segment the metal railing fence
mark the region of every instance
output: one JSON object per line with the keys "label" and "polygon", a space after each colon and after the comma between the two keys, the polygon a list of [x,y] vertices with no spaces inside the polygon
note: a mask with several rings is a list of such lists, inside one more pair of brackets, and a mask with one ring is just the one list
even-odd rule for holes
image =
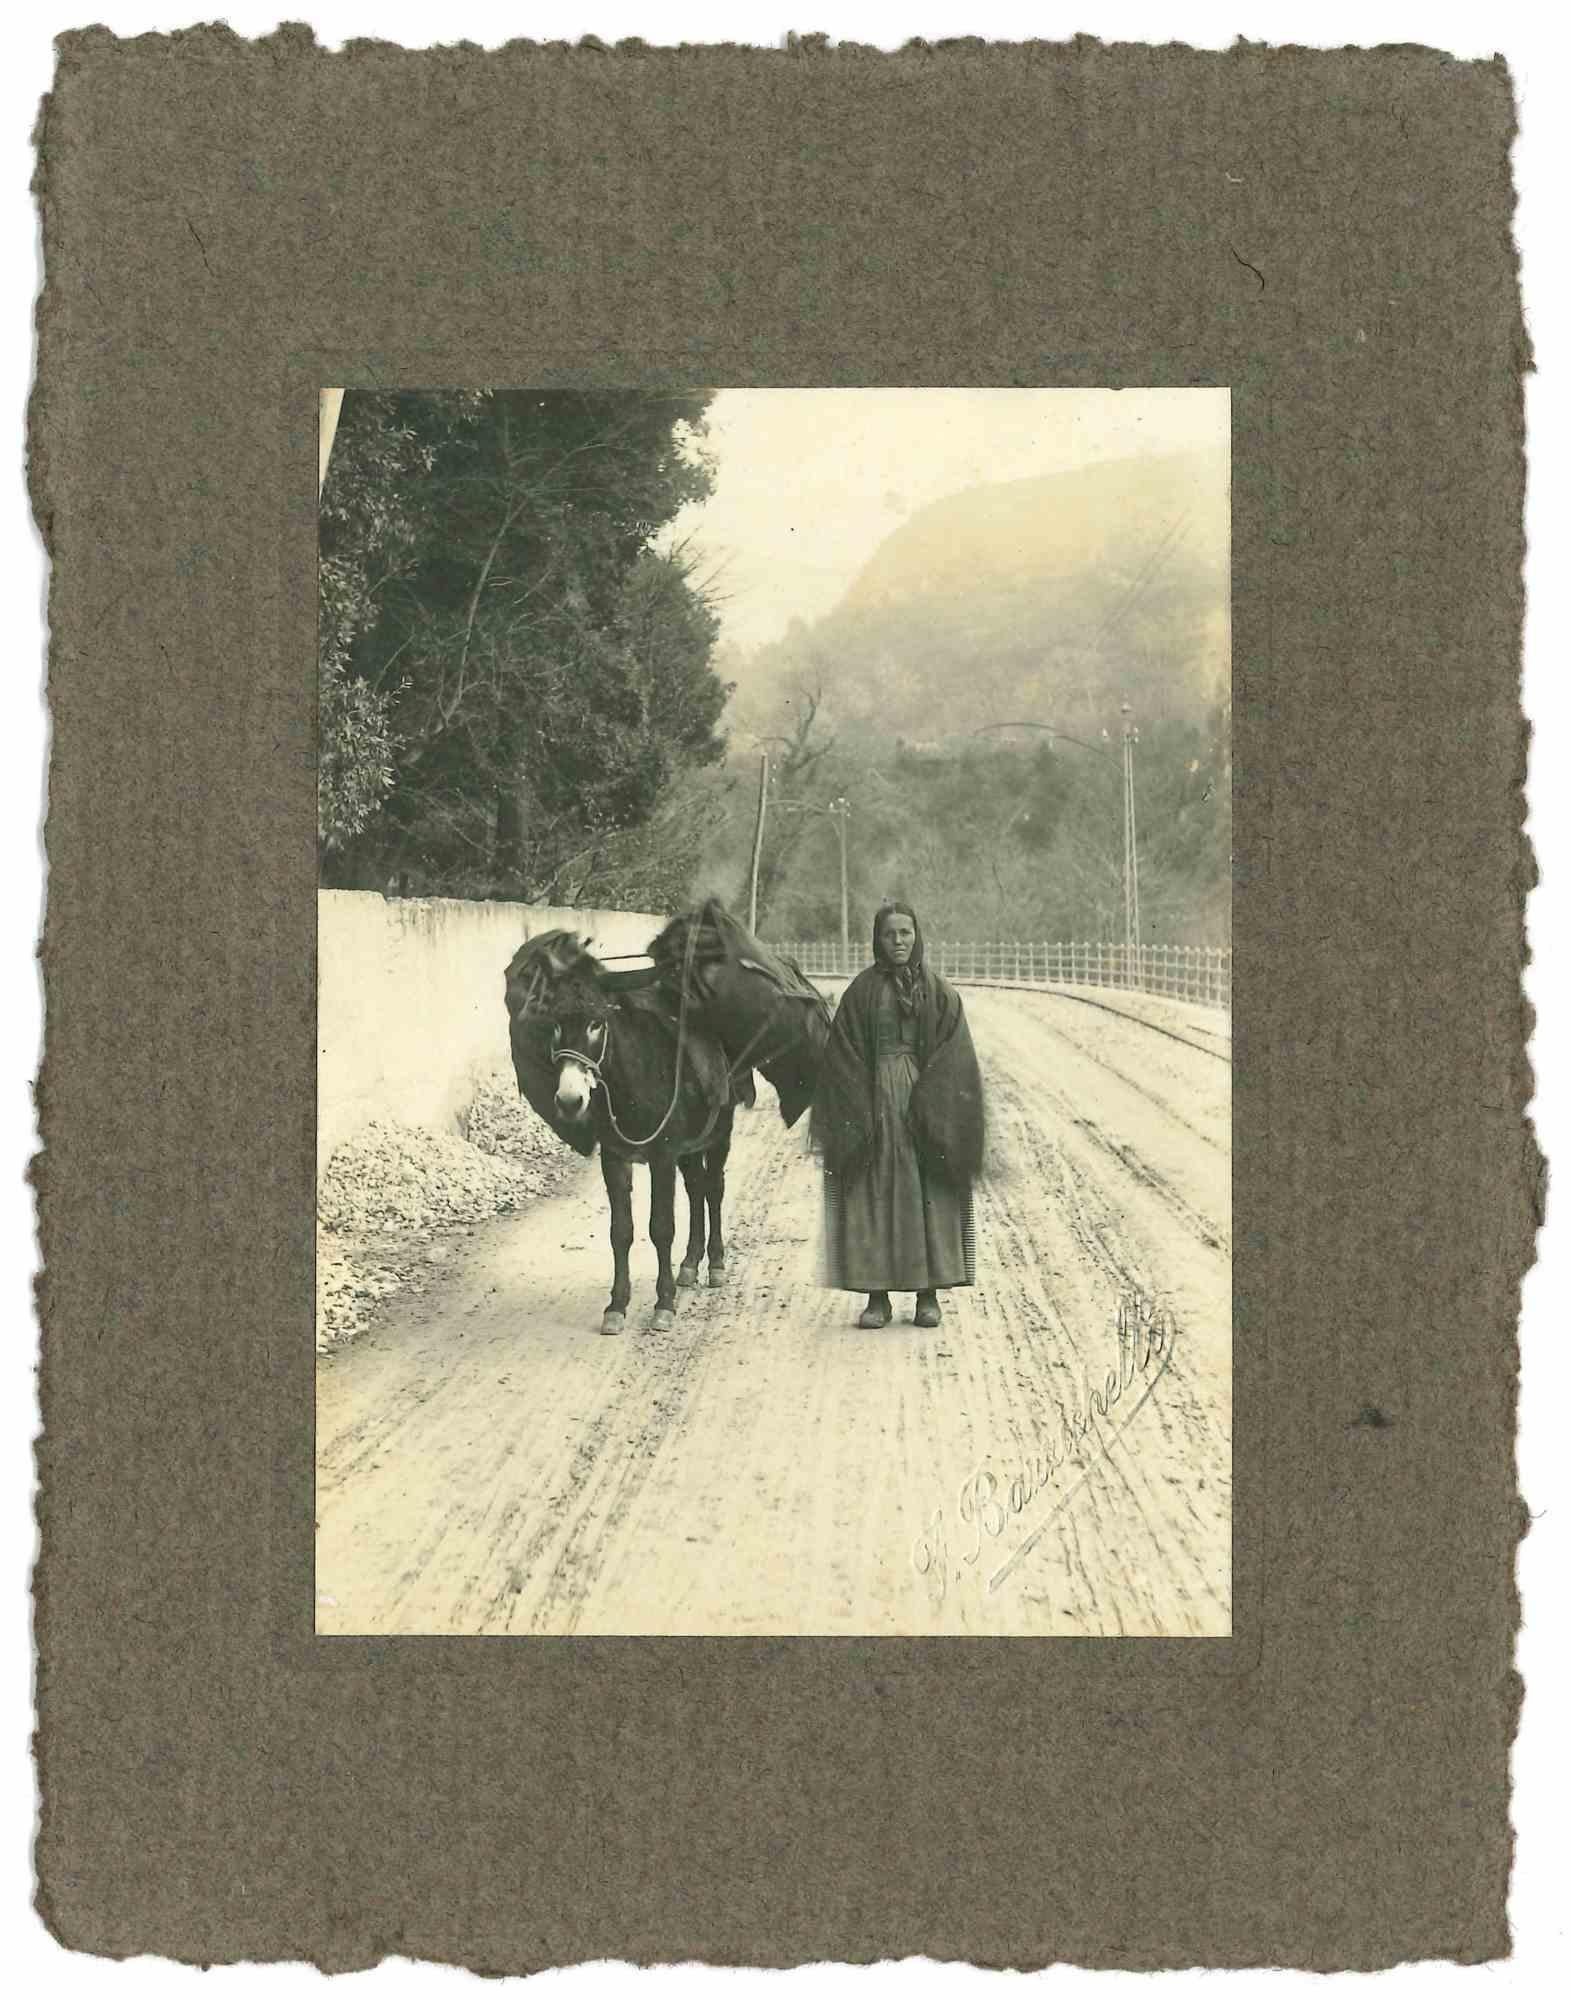
{"label": "metal railing fence", "polygon": [[[926,945],[927,963],[943,976],[957,982],[1020,985],[1103,987],[1146,992],[1230,1012],[1232,950],[1222,947],[1146,944],[1131,951],[1123,944],[1104,941],[929,941]],[[868,945],[851,945],[848,955],[837,941],[779,941],[773,948],[795,959],[808,976],[853,976],[872,961]]]}

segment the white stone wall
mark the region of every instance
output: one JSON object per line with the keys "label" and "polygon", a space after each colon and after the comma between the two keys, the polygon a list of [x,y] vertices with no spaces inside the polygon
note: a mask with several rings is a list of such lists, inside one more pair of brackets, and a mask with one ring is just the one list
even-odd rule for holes
{"label": "white stone wall", "polygon": [[554,909],[520,904],[439,899],[388,899],[374,892],[322,891],[318,902],[318,1172],[335,1147],[378,1116],[440,1131],[454,1131],[479,1077],[510,1063],[504,970],[518,946],[530,936],[561,927],[589,937],[595,950],[606,955],[641,952],[664,921],[651,914]]}

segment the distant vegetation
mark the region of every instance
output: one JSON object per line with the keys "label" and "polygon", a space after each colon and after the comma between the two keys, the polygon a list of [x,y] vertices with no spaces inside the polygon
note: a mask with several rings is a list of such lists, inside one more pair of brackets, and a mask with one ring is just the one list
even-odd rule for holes
{"label": "distant vegetation", "polygon": [[[893,894],[913,903],[934,939],[1118,938],[1123,926],[1121,769],[1116,735],[1099,753],[1067,743],[951,741],[918,749],[897,743],[886,755],[863,745],[832,745],[804,778],[792,769],[788,752],[772,792],[760,878],[760,931],[779,940],[837,937],[840,901],[838,830],[830,817],[798,808],[846,796],[850,802],[847,854],[851,932],[862,940],[878,902]],[[1142,727],[1136,755],[1136,795],[1143,936],[1146,942],[1221,943],[1230,942],[1230,764],[1227,709],[1220,703],[1198,721],[1164,721]],[[745,910],[757,760],[733,761],[727,816],[705,855],[699,884]]]}

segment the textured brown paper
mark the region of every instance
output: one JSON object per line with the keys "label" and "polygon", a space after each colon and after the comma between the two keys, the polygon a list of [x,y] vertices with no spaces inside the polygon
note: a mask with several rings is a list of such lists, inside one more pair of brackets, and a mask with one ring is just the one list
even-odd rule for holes
{"label": "textured brown paper", "polygon": [[[70,1947],[205,1962],[303,1957],[340,1970],[400,1952],[506,1973],[602,1956],[775,1965],[918,1954],[998,1965],[1363,1967],[1504,1953],[1513,1677],[1515,1312],[1540,1204],[1520,996],[1524,729],[1518,706],[1524,342],[1511,237],[1509,76],[1432,53],[958,44],[903,52],[539,47],[412,54],[364,42],[329,57],[298,27],[247,45],[220,28],[121,42],[99,29],[67,37],[38,133],[47,266],[30,477],[53,564],[42,1206],[41,1910]],[[1236,1630],[1228,1641],[317,1640],[311,1632],[315,402],[320,385],[523,383],[1230,385],[1234,395],[1236,871]]]}

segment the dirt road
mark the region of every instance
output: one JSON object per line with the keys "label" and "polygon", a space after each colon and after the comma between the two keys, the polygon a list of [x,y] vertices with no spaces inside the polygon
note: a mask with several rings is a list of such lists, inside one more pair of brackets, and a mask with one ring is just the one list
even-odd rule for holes
{"label": "dirt road", "polygon": [[727,1196],[730,1284],[681,1294],[676,1332],[649,1334],[654,1258],[645,1240],[634,1250],[634,1310],[620,1339],[597,1334],[611,1275],[598,1163],[578,1172],[565,1192],[478,1231],[439,1290],[395,1309],[370,1338],[321,1363],[318,1398],[317,1629],[329,1633],[1224,1634],[1230,1629],[1230,1062],[1214,1016],[1158,1014],[1185,1038],[1069,998],[970,988],[965,995],[989,1090],[996,1170],[977,1192],[977,1286],[947,1295],[940,1329],[916,1330],[907,1297],[884,1333],[854,1330],[860,1300],[816,1288],[819,1179],[800,1132],[785,1133],[767,1091],[738,1125]]}

